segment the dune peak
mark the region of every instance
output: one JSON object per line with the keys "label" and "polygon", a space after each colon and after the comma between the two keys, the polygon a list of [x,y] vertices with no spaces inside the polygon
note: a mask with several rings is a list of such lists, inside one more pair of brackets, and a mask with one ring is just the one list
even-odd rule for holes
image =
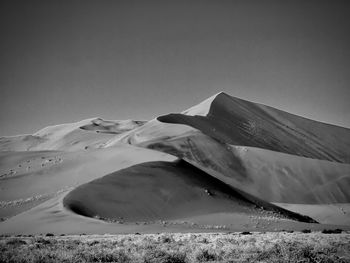
{"label": "dune peak", "polygon": [[204,100],[198,104],[182,112],[182,114],[193,116],[197,115],[202,116],[206,116],[209,112],[212,102],[219,96],[224,96],[222,95],[228,96],[227,94],[221,91],[215,94]]}

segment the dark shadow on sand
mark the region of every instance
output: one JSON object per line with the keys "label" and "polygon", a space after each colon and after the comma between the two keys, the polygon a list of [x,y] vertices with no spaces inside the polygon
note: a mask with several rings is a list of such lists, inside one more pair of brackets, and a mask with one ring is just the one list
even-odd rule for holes
{"label": "dark shadow on sand", "polygon": [[312,218],[291,212],[257,198],[224,183],[182,160],[175,162],[151,162],[139,164],[113,173],[78,187],[69,193],[63,200],[64,206],[76,213],[85,216],[114,221],[137,222],[147,222],[156,220],[179,219],[199,215],[221,212],[233,213],[238,212],[271,211],[279,216],[303,222],[316,223]]}

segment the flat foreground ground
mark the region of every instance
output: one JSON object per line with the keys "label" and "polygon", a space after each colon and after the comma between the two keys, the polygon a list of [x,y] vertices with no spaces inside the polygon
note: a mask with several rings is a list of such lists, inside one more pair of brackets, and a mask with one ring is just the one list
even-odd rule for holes
{"label": "flat foreground ground", "polygon": [[300,232],[286,233],[288,232],[248,233],[171,233],[153,234],[103,235],[49,236],[32,236],[0,237],[0,262],[160,262],[180,263],[185,262],[350,262],[350,231],[343,231],[342,233],[330,234],[319,232],[304,233]]}

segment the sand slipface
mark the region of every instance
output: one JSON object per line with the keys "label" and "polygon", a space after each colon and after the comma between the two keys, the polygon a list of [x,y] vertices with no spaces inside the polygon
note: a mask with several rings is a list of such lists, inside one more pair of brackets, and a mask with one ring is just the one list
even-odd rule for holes
{"label": "sand slipface", "polygon": [[126,233],[134,231],[152,232],[169,231],[221,231],[301,229],[305,228],[320,229],[324,227],[321,223],[328,223],[327,228],[350,227],[350,217],[347,205],[350,201],[350,129],[314,121],[266,106],[232,97],[224,93],[219,93],[181,113],[164,115],[149,121],[107,121],[100,118],[94,118],[75,123],[47,127],[34,134],[0,138],[0,216],[4,222],[0,223],[0,233],[39,233],[53,229],[57,232],[78,233],[82,231],[86,233]]}

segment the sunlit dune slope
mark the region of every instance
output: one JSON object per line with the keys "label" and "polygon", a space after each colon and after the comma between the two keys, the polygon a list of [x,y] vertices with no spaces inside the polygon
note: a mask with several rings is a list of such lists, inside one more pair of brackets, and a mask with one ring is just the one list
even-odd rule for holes
{"label": "sunlit dune slope", "polygon": [[100,118],[92,118],[75,123],[71,123],[52,126],[47,127],[31,135],[23,135],[0,138],[0,151],[33,151],[50,150],[73,151],[90,148],[97,148],[103,145],[117,134],[120,134],[131,130],[144,124],[144,121],[122,120],[124,121],[106,121]]}
{"label": "sunlit dune slope", "polygon": [[184,114],[171,114],[158,117],[158,121],[169,123],[185,124],[197,129],[221,142],[235,145],[256,147],[300,156],[312,158],[346,163],[350,163],[350,129],[340,127],[311,120],[298,116],[267,106],[232,97],[224,93],[220,93],[215,98],[210,105],[210,108],[206,116],[191,116]]}
{"label": "sunlit dune slope", "polygon": [[[134,129],[130,131],[114,137],[105,144],[104,147],[108,147],[113,146],[120,143],[127,143],[131,144],[136,145],[140,144],[144,142],[159,141],[165,140],[173,138],[180,136],[181,137],[193,134],[197,134],[197,129],[185,124],[172,124],[158,121],[156,118],[145,123],[140,127]],[[198,104],[182,112],[182,114],[191,115],[197,115],[206,116],[214,99],[216,98],[217,94],[216,94]]]}
{"label": "sunlit dune slope", "polygon": [[273,211],[276,215],[305,222],[314,222],[311,218],[292,213],[233,188],[183,161],[173,162],[150,162],[137,165],[121,170],[80,186],[68,194],[64,200],[64,205],[76,213],[87,216],[127,222],[178,219],[221,212],[230,213],[234,212],[251,214],[255,214],[265,210]]}
{"label": "sunlit dune slope", "polygon": [[197,130],[187,125],[176,124],[162,123],[156,119],[152,119],[146,123],[142,126],[130,131],[120,135],[116,136],[104,144],[104,148],[111,147],[117,145],[121,143],[126,143],[134,145],[139,145],[144,142],[159,141],[163,141],[180,136],[181,137],[195,133],[197,133]]}

